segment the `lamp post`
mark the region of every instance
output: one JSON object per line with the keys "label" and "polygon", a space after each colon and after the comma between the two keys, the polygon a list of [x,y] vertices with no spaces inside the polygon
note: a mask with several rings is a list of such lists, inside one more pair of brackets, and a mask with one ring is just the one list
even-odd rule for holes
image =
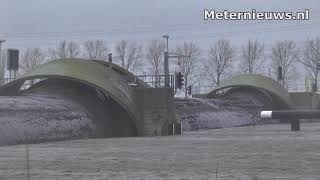
{"label": "lamp post", "polygon": [[2,43],[6,42],[6,40],[4,40],[0,39],[0,55],[2,52]]}
{"label": "lamp post", "polygon": [[169,53],[169,47],[168,43],[169,35],[163,35],[162,37],[166,39],[167,41],[167,50],[168,51],[164,52],[164,67],[165,83],[165,87],[170,87],[170,83],[169,66],[169,58],[175,58],[190,57],[188,56],[181,55],[174,53]]}
{"label": "lamp post", "polygon": [[169,35],[163,35],[162,37],[166,39],[167,41],[167,50],[168,51],[164,52],[164,67],[165,83],[165,87],[170,87],[169,82],[170,81],[169,78],[170,78],[169,75],[169,49],[168,45]]}
{"label": "lamp post", "polygon": [[166,45],[167,51],[169,54],[169,46],[168,42],[169,38],[169,35],[163,35],[162,37],[166,39],[167,47]]}
{"label": "lamp post", "polygon": [[[3,64],[4,66],[4,63],[2,63],[2,43],[6,42],[6,40],[0,39],[0,63],[1,61],[0,66],[1,70],[0,71],[4,71],[5,67],[2,67]],[[4,76],[2,77],[3,74],[1,73],[0,85],[3,85],[5,83]]]}

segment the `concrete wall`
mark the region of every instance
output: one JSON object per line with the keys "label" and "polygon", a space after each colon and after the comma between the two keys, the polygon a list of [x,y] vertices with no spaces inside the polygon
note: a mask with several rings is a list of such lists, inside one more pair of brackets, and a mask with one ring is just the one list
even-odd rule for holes
{"label": "concrete wall", "polygon": [[136,88],[134,92],[134,96],[136,104],[141,114],[141,121],[143,125],[143,136],[153,136],[166,135],[170,134],[169,125],[173,123],[177,123],[176,120],[173,89],[168,88]]}

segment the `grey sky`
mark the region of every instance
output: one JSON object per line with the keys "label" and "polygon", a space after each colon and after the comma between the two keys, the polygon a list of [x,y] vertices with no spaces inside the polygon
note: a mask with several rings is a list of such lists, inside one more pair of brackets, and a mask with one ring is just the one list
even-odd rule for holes
{"label": "grey sky", "polygon": [[[270,44],[275,41],[285,39],[291,39],[301,42],[306,38],[318,35],[320,24],[320,0],[281,0],[239,0],[237,1],[231,0],[133,0],[33,0],[0,0],[0,37],[8,40],[7,46],[15,48],[36,47],[47,47],[54,46],[57,41],[65,39],[70,40],[75,40],[81,42],[88,39],[103,39],[111,44],[121,39],[140,40],[144,42],[161,37],[162,34],[169,33],[171,37],[171,46],[187,40],[197,41],[204,49],[214,40],[218,38],[223,37],[231,39],[235,45],[240,45],[245,42],[248,38],[255,38],[260,39],[266,43]],[[311,21],[294,21],[296,22],[282,21],[278,22],[270,21],[257,22],[253,21],[209,21],[207,22],[203,21],[203,9],[230,10],[250,10],[254,8],[258,10],[278,11],[301,11],[307,8],[311,11]]]}
{"label": "grey sky", "polygon": [[[161,39],[161,35],[170,33],[170,48],[187,41],[193,41],[199,44],[202,50],[203,60],[207,55],[208,45],[220,38],[229,38],[238,50],[249,39],[257,39],[262,41],[266,48],[266,61],[270,58],[268,54],[273,43],[282,40],[295,40],[301,47],[305,39],[319,36],[320,24],[320,0],[314,0],[202,0],[0,0],[0,38],[6,39],[5,48],[18,48],[22,50],[28,47],[40,47],[44,49],[55,46],[61,40],[73,40],[80,43],[90,39],[104,39],[112,50],[115,43],[120,40],[134,40],[145,44],[154,39]],[[310,8],[310,21],[203,21],[203,9],[238,11],[249,11],[253,9],[268,11],[302,11]],[[300,78],[298,82],[302,83],[304,78],[304,67],[299,63]]]}

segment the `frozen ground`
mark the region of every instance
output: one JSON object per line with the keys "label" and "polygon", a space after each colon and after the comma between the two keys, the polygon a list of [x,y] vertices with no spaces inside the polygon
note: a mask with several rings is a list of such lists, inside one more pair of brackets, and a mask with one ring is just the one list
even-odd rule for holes
{"label": "frozen ground", "polygon": [[53,140],[77,138],[83,138],[88,137],[94,133],[95,129],[95,125],[91,120],[90,113],[82,106],[80,104],[70,100],[65,100],[56,96],[36,95],[30,96],[21,96],[9,97],[0,96],[0,146],[3,145],[17,144],[25,142],[37,142]]}
{"label": "frozen ground", "polygon": [[[271,180],[278,179],[283,180],[287,179],[320,180],[320,124],[313,124],[302,124],[302,132],[289,132],[289,125],[267,125],[196,131],[191,131],[179,136],[139,138],[120,138],[98,139],[79,140],[30,145],[30,161],[31,175],[30,179],[35,180],[59,179],[74,180],[72,179],[86,180],[123,179],[216,179],[216,166],[218,161],[218,180],[240,179],[249,180],[254,178]],[[25,145],[0,147],[0,179],[10,179],[14,180],[25,179]]]}
{"label": "frozen ground", "polygon": [[177,118],[182,122],[183,130],[192,130],[207,129],[222,128],[242,126],[249,125],[258,124],[262,123],[258,115],[263,105],[254,104],[253,102],[239,99],[199,99],[195,98],[185,99],[176,98],[175,101]]}
{"label": "frozen ground", "polygon": [[[38,93],[12,97],[8,96],[4,97],[0,97],[0,145],[8,145],[19,144],[27,142],[43,142],[64,139],[78,139],[90,137],[96,137],[97,131],[97,125],[93,121],[92,115],[84,105],[76,102],[70,98],[66,100],[65,96],[40,94]],[[233,127],[260,123],[260,119],[256,116],[257,106],[249,102],[245,102],[237,100],[222,99],[175,99],[176,106],[177,118],[181,120],[184,130],[194,130]],[[102,130],[111,132],[114,128],[111,123]],[[107,122],[108,116],[104,115],[103,120]],[[86,99],[82,95],[80,99]]]}

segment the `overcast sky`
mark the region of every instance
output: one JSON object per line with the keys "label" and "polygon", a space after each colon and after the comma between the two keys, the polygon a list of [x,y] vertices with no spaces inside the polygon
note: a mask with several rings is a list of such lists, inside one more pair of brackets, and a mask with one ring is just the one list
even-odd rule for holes
{"label": "overcast sky", "polygon": [[[112,50],[115,43],[121,39],[139,41],[145,45],[153,39],[161,39],[161,35],[170,34],[170,48],[187,41],[192,41],[198,43],[202,50],[202,58],[206,58],[209,45],[219,38],[229,38],[238,50],[249,39],[257,39],[262,41],[266,48],[266,57],[271,58],[268,54],[273,43],[282,40],[294,40],[302,47],[305,39],[320,36],[320,0],[314,0],[201,0],[0,0],[0,38],[6,39],[5,48],[17,48],[22,50],[28,47],[40,47],[44,49],[55,46],[60,40],[72,40],[80,43],[90,39],[104,39]],[[310,10],[310,20],[306,21],[203,21],[203,15],[204,9],[208,9],[220,11],[226,10],[233,11],[249,11],[253,9],[267,11],[299,11]],[[298,68],[301,74],[299,82],[303,84],[304,74],[304,67],[299,63]]]}
{"label": "overcast sky", "polygon": [[[287,39],[291,39],[301,43],[305,38],[310,37],[318,36],[320,28],[320,0],[314,0],[227,0],[118,0],[0,0],[0,38],[7,38],[6,46],[11,48],[44,47],[44,48],[53,46],[60,40],[75,40],[81,42],[88,39],[104,39],[111,45],[115,42],[122,39],[135,40],[141,41],[145,43],[153,39],[160,39],[161,35],[168,33],[170,34],[170,44],[173,46],[187,40],[191,40],[200,44],[203,49],[206,49],[208,45],[218,38],[224,37],[233,41],[235,45],[239,46],[249,38],[259,39],[263,41],[268,45],[278,40]],[[301,11],[305,9],[310,9],[311,13],[310,21],[296,21],[292,22],[286,21],[263,21],[259,22],[253,21],[203,21],[203,9],[228,10],[238,11],[243,10],[248,11],[254,8],[258,10],[277,11]]]}

